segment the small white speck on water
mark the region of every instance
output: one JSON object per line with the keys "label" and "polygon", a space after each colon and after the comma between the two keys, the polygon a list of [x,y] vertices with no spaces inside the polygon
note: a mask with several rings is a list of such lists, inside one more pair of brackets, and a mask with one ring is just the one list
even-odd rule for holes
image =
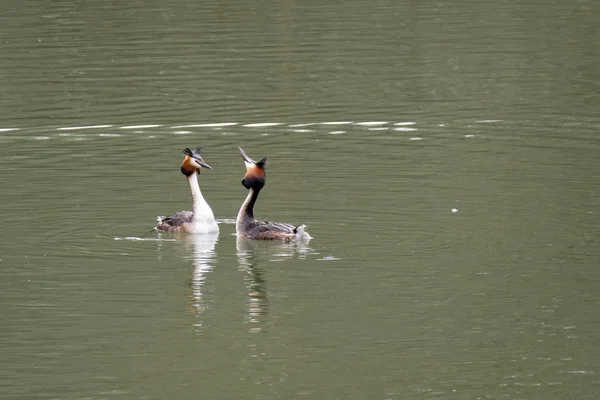
{"label": "small white speck on water", "polygon": [[454,208],[452,209],[452,213],[454,213],[458,212],[458,209]]}

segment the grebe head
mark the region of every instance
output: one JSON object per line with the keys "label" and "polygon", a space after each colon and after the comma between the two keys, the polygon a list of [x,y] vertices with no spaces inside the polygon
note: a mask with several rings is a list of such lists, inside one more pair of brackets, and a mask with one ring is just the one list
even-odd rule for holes
{"label": "grebe head", "polygon": [[257,162],[250,158],[240,146],[238,148],[243,159],[246,167],[246,173],[243,180],[241,181],[242,185],[248,189],[252,188],[257,189],[261,189],[265,185],[265,181],[266,173],[265,169],[267,161],[267,157],[265,157],[261,160]]}
{"label": "grebe head", "polygon": [[206,163],[205,163],[200,154],[201,148],[197,146],[196,150],[193,151],[187,148],[182,152],[186,155],[184,159],[181,167],[181,171],[184,175],[189,176],[196,172],[200,174],[200,169],[201,167],[209,169],[212,169],[212,167]]}

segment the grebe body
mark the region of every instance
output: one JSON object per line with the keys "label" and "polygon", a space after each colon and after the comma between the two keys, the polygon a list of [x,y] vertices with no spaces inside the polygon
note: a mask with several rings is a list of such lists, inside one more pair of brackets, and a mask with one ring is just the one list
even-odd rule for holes
{"label": "grebe body", "polygon": [[218,232],[219,229],[214,217],[212,210],[202,195],[198,182],[198,177],[201,168],[213,169],[209,165],[205,163],[200,154],[201,147],[197,147],[193,152],[188,147],[184,151],[185,157],[181,167],[181,171],[187,178],[190,188],[193,202],[192,211],[182,211],[175,213],[167,217],[161,216],[157,217],[158,223],[155,229],[161,231],[177,232],[196,233],[205,233]]}
{"label": "grebe body", "polygon": [[241,183],[249,192],[239,211],[236,221],[236,230],[238,237],[251,239],[264,240],[283,240],[287,241],[298,240],[307,240],[311,238],[309,234],[304,231],[305,225],[296,226],[291,224],[278,222],[260,221],[255,218],[254,213],[254,206],[261,190],[265,186],[266,175],[265,166],[266,168],[267,156],[258,162],[253,160],[246,154],[242,148],[239,148],[242,157],[246,167],[246,173]]}

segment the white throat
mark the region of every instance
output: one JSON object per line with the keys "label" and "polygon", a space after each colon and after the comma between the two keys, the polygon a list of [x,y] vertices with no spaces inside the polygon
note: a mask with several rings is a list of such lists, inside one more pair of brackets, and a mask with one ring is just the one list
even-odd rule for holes
{"label": "white throat", "polygon": [[251,201],[254,191],[251,187],[248,192],[248,194],[239,211],[237,216],[236,223],[236,232],[240,232],[242,226],[247,224],[255,220],[255,218],[250,218],[246,213],[248,205]]}
{"label": "white throat", "polygon": [[198,226],[199,230],[214,231],[218,231],[218,226],[216,223],[212,210],[202,195],[197,178],[197,173],[195,172],[187,177],[191,192],[193,204],[192,210],[193,214],[193,224]]}

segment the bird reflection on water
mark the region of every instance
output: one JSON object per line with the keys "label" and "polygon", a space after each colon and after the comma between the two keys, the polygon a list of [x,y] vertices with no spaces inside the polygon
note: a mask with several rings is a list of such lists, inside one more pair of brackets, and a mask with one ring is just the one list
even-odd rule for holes
{"label": "bird reflection on water", "polygon": [[238,269],[244,273],[244,280],[248,294],[248,310],[247,321],[250,325],[250,332],[264,332],[265,330],[269,308],[267,292],[267,284],[264,267],[266,263],[281,261],[293,258],[296,254],[300,258],[305,258],[311,251],[306,242],[293,242],[259,241],[238,237],[237,236],[236,241],[238,264]]}
{"label": "bird reflection on water", "polygon": [[[215,246],[218,240],[219,232],[212,232],[212,233],[192,235],[185,235],[183,238],[184,243],[192,247],[193,261],[193,272],[191,280],[191,308],[196,315],[202,314],[206,310],[206,305],[203,299],[206,275],[213,270],[216,257]],[[198,319],[195,323],[196,327],[202,327],[202,320]]]}
{"label": "bird reflection on water", "polygon": [[[309,254],[313,254],[313,249],[309,247],[307,242],[303,241],[296,242],[260,241],[236,237],[236,253],[239,271],[243,273],[243,280],[248,296],[246,321],[250,326],[250,332],[264,332],[268,323],[269,307],[267,285],[267,267],[271,264],[297,258],[304,259]],[[208,308],[205,297],[205,288],[207,277],[215,267],[217,255],[215,248],[219,238],[219,232],[204,234],[176,235],[176,238],[160,238],[164,240],[175,240],[187,248],[187,253],[191,255],[193,271],[190,281],[190,301],[189,306],[195,317],[193,324],[195,330],[201,330],[203,326],[203,315]]]}

